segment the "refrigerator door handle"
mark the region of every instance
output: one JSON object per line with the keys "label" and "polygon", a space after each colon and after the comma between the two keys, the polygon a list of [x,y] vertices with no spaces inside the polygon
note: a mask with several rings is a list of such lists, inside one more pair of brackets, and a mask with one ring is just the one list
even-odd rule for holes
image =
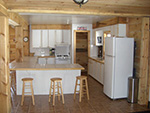
{"label": "refrigerator door handle", "polygon": [[106,55],[106,56],[111,57],[116,57],[111,55]]}

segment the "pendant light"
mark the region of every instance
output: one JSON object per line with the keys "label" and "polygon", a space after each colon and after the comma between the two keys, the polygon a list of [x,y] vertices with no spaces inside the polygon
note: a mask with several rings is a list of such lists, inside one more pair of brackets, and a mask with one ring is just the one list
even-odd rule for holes
{"label": "pendant light", "polygon": [[78,3],[81,8],[81,4],[82,5],[88,2],[88,0],[73,0],[77,5]]}

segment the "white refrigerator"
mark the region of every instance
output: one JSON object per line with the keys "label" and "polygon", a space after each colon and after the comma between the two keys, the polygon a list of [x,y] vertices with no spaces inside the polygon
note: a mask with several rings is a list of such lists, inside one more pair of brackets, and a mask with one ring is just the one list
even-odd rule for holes
{"label": "white refrigerator", "polygon": [[103,90],[106,95],[112,99],[127,98],[128,84],[128,77],[132,76],[133,72],[133,67],[134,49],[134,38],[120,38],[112,37],[109,37],[105,38],[105,56],[104,73],[104,90]]}

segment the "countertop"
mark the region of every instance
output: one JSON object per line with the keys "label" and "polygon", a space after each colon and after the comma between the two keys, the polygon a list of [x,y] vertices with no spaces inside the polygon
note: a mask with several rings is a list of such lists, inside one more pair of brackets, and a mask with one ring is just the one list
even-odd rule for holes
{"label": "countertop", "polygon": [[24,58],[23,62],[19,62],[13,61],[13,62],[9,64],[10,70],[84,70],[84,69],[81,65],[77,64],[38,64],[37,61],[38,57],[24,57]]}
{"label": "countertop", "polygon": [[88,58],[100,63],[104,64],[104,59],[98,58],[100,57],[92,56],[90,57],[88,57]]}

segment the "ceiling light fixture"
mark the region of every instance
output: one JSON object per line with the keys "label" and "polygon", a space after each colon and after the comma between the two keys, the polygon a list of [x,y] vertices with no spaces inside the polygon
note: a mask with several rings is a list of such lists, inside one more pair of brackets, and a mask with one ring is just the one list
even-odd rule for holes
{"label": "ceiling light fixture", "polygon": [[88,2],[88,0],[73,0],[77,5],[78,3],[81,8],[81,4],[82,5]]}

